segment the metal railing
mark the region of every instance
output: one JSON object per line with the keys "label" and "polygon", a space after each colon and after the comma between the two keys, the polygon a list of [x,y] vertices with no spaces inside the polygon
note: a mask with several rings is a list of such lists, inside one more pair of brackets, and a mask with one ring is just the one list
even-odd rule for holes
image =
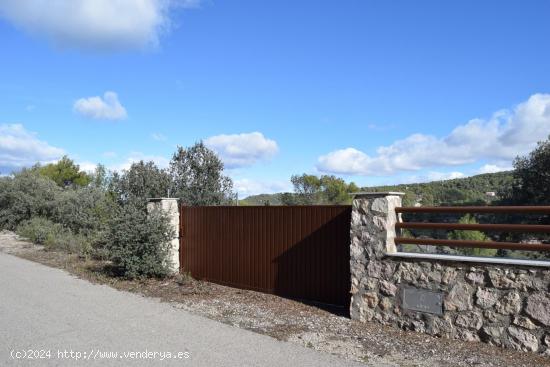
{"label": "metal railing", "polygon": [[[399,222],[395,225],[396,229],[411,229],[456,230],[493,231],[503,232],[550,233],[550,225],[514,224],[473,224],[451,223],[411,222]],[[422,238],[395,237],[395,243],[403,245],[406,244],[459,247],[515,250],[528,251],[550,251],[550,244],[538,243],[523,243],[488,241],[476,241]],[[516,214],[550,214],[550,206],[464,206],[462,207],[400,207],[396,208],[396,214],[407,213],[493,213]]]}

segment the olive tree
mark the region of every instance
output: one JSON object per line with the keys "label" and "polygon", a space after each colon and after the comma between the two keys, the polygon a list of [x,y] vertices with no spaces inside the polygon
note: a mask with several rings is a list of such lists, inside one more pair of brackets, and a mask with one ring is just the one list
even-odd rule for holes
{"label": "olive tree", "polygon": [[161,169],[152,161],[148,162],[140,161],[132,164],[129,168],[121,173],[114,172],[110,182],[110,191],[114,194],[116,201],[123,202],[133,199],[138,199],[142,201],[144,206],[146,203],[146,199],[154,197],[167,197],[170,184],[170,177],[166,171]]}
{"label": "olive tree", "polygon": [[222,162],[215,152],[206,147],[202,141],[186,149],[178,147],[172,158],[169,169],[172,182],[171,187],[171,194],[180,199],[183,204],[192,206],[205,205],[220,205],[225,204],[232,200],[233,196],[232,190],[233,186],[232,180],[223,174],[224,166]]}

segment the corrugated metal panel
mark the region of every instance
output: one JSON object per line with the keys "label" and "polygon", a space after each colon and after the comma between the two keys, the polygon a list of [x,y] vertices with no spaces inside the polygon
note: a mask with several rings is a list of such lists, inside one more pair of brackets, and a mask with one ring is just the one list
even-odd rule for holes
{"label": "corrugated metal panel", "polygon": [[349,263],[350,228],[351,206],[258,206],[252,207],[220,206],[216,207],[181,207],[180,234],[180,258],[181,270],[190,273],[193,277],[236,287],[277,294],[283,296],[345,306],[349,305],[350,276]]}

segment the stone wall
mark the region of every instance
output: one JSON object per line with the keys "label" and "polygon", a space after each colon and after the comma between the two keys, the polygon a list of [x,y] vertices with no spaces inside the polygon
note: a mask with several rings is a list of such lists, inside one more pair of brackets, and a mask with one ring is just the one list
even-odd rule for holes
{"label": "stone wall", "polygon": [[148,200],[147,208],[148,212],[157,210],[161,210],[169,216],[171,226],[174,231],[174,237],[171,242],[171,271],[175,273],[179,272],[179,268],[180,264],[179,259],[179,249],[180,245],[179,238],[179,224],[180,218],[178,200],[174,198],[153,198]]}
{"label": "stone wall", "polygon": [[[401,205],[400,193],[363,193],[356,196],[353,202],[351,233],[351,318],[363,321],[371,321],[437,336],[474,341],[483,341],[494,345],[526,351],[533,351],[550,355],[550,272],[548,268],[493,264],[407,259],[385,255],[395,253],[394,236],[394,226],[397,219],[394,208]],[[440,305],[433,304],[428,312],[412,311],[405,298],[410,290],[421,297],[427,293],[432,300],[440,298]]]}

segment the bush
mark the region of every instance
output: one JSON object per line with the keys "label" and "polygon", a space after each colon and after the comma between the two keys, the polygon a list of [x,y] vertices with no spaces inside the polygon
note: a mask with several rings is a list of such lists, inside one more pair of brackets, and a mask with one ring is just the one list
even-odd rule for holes
{"label": "bush", "polygon": [[52,180],[42,177],[32,170],[25,170],[12,177],[8,177],[0,178],[0,227],[6,229],[15,230],[20,223],[35,217],[51,218],[54,207],[54,199],[63,191]]}
{"label": "bush", "polygon": [[130,278],[149,276],[156,277],[163,277],[169,274],[171,262],[169,257],[170,253],[171,241],[174,235],[167,216],[159,212],[148,215],[142,203],[130,202],[120,208],[112,220],[106,236],[107,251],[111,260],[123,276]]}
{"label": "bush", "polygon": [[17,234],[28,239],[34,243],[44,245],[50,238],[55,237],[58,233],[62,231],[62,226],[42,217],[36,217],[23,222],[17,227]]}
{"label": "bush", "polygon": [[21,236],[26,238],[36,244],[44,245],[47,250],[58,250],[81,255],[89,255],[92,250],[92,244],[89,238],[80,234],[76,234],[59,224],[42,217],[35,217],[31,219],[23,222],[17,227],[17,233]]}
{"label": "bush", "polygon": [[[448,238],[452,240],[475,241],[488,241],[490,240],[483,232],[470,230],[455,230],[448,233]],[[475,248],[459,248],[457,251],[465,255],[472,256],[486,256],[491,257],[497,255],[497,249]],[[469,214],[467,214],[461,218],[458,223],[463,224],[477,224],[477,220]]]}
{"label": "bush", "polygon": [[56,222],[61,224],[65,227],[70,229],[75,233],[79,233],[87,236],[106,229],[110,218],[116,204],[102,189],[94,187],[88,187],[84,188],[70,188],[63,191],[56,196],[54,202],[54,208],[52,212],[52,219]]}
{"label": "bush", "polygon": [[44,244],[47,250],[58,250],[67,252],[77,254],[81,256],[88,256],[92,251],[92,244],[89,238],[80,234],[75,234],[69,230],[61,230],[63,231],[54,232],[49,235],[46,240]]}

